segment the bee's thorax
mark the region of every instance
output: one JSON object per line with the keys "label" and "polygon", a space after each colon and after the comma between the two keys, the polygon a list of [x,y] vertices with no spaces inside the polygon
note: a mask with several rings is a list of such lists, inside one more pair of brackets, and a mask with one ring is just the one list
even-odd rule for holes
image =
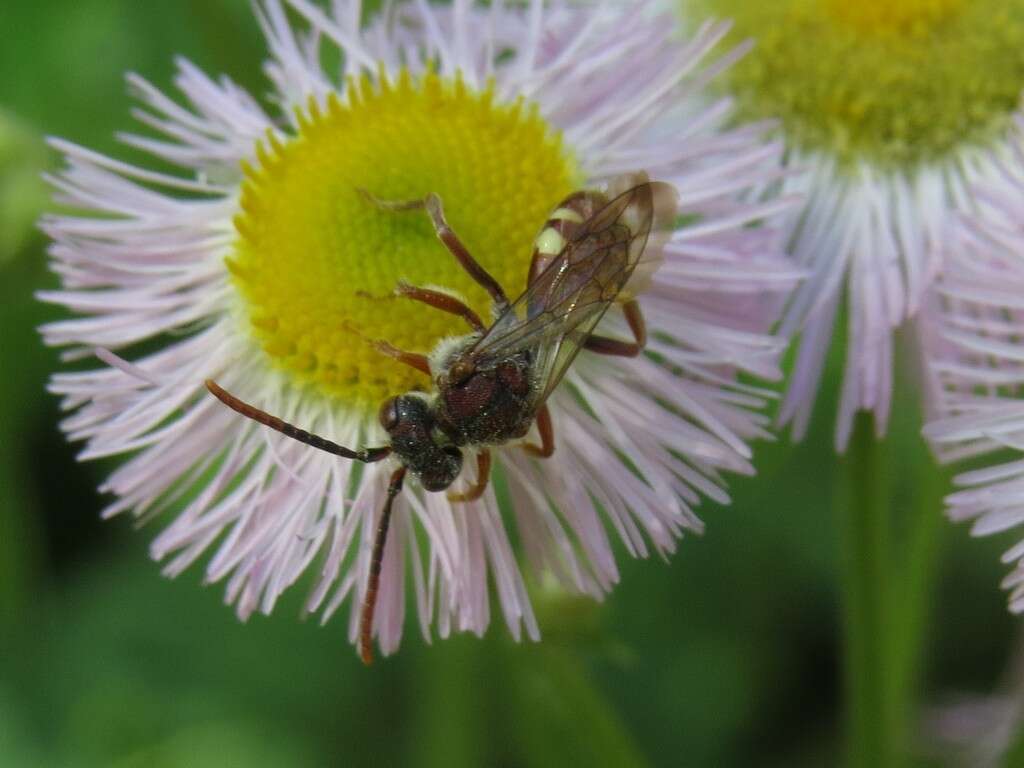
{"label": "bee's thorax", "polygon": [[[458,369],[458,363],[438,377],[438,394],[436,404],[438,425],[458,445],[500,444],[524,436],[532,423],[531,395],[532,383],[529,357],[527,353],[518,353],[497,363],[475,367],[467,377]],[[458,374],[449,377],[449,371]]]}

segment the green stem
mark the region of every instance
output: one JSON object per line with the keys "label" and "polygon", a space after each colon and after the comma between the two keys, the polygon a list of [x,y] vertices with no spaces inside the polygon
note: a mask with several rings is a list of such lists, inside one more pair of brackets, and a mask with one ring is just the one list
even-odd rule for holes
{"label": "green stem", "polygon": [[946,474],[936,464],[922,440],[918,440],[914,462],[910,475],[913,481],[908,508],[909,518],[907,522],[905,555],[902,559],[902,572],[899,611],[894,617],[895,623],[896,662],[894,687],[897,693],[897,714],[907,734],[914,721],[925,653],[927,649],[926,634],[941,542],[941,534],[946,528],[942,512],[942,496]]}
{"label": "green stem", "polygon": [[841,556],[843,567],[845,662],[845,687],[847,758],[849,768],[891,768],[899,764],[898,723],[899,712],[894,689],[893,652],[896,646],[890,633],[890,530],[888,466],[883,456],[884,444],[875,439],[872,417],[863,414],[857,416],[848,456],[843,460],[844,480]]}
{"label": "green stem", "polygon": [[[510,675],[506,704],[510,707],[506,721],[512,726],[508,743],[514,743],[519,756],[507,763],[532,768],[549,768],[577,765],[593,768],[646,768],[650,765],[626,724],[593,678],[592,673],[575,652],[551,644],[522,648],[513,647],[506,655],[506,668]],[[677,757],[670,764],[689,764]]]}

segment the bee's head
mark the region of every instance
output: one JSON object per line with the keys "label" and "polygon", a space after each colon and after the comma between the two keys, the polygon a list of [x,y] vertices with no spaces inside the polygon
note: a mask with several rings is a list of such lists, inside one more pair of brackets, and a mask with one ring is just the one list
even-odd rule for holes
{"label": "bee's head", "polygon": [[400,459],[419,479],[425,490],[438,491],[448,488],[454,481],[461,470],[463,459],[461,451],[456,446],[448,444],[440,445],[435,438],[435,420],[429,404],[422,396],[407,394],[388,399],[382,405],[379,412],[379,419],[382,426],[388,433],[392,450]]}

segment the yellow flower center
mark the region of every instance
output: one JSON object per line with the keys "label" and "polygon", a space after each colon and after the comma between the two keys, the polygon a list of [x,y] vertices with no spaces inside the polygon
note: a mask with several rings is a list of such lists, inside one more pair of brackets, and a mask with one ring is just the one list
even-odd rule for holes
{"label": "yellow flower center", "polygon": [[730,71],[727,80],[747,117],[780,117],[790,146],[830,153],[846,163],[863,159],[892,167],[910,169],[923,162],[943,159],[960,147],[985,144],[1005,127],[1024,90],[1024,0],[772,0],[764,3],[745,0],[695,0],[703,12],[735,19],[735,39],[756,38],[756,48]]}
{"label": "yellow flower center", "polygon": [[827,10],[839,23],[862,33],[895,36],[930,34],[932,28],[954,16],[965,4],[965,0],[893,0],[889,2],[882,0],[859,0],[855,3],[848,0],[826,0]]}
{"label": "yellow flower center", "polygon": [[490,301],[437,239],[424,211],[392,212],[381,210],[358,192],[361,188],[384,200],[413,200],[434,192],[441,197],[449,223],[478,261],[514,296],[524,288],[534,238],[553,206],[580,184],[579,170],[555,131],[527,104],[496,105],[491,87],[479,92],[431,73],[417,80],[404,71],[394,83],[364,81],[349,84],[347,104],[332,96],[323,109],[314,104],[301,116],[298,134],[285,142],[270,138],[257,148],[258,165],[246,166],[236,227],[240,237],[229,265],[253,334],[278,368],[349,404],[370,409],[387,396],[430,384],[425,375],[374,350],[369,340],[383,340],[402,350],[426,354],[443,336],[468,332],[463,321],[424,304],[390,295],[400,279],[419,286],[439,286],[461,294],[485,321],[490,315]]}

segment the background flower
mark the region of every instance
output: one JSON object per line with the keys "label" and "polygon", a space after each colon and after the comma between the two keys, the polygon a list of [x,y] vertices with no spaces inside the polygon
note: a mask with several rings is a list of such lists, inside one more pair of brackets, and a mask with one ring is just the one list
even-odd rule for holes
{"label": "background flower", "polygon": [[909,0],[901,3],[792,0],[757,4],[726,0],[695,0],[680,4],[688,21],[709,15],[735,18],[737,35],[757,37],[755,51],[719,82],[724,92],[736,98],[740,114],[750,119],[777,118],[791,173],[780,184],[782,192],[801,194],[806,202],[785,223],[788,251],[810,274],[794,293],[778,330],[782,337],[798,338],[788,390],[777,419],[799,439],[807,429],[832,351],[843,358],[834,440],[837,451],[852,450],[841,463],[849,492],[838,492],[833,510],[844,526],[837,556],[844,570],[846,739],[849,765],[901,764],[916,739],[915,700],[922,655],[928,647],[927,598],[935,579],[940,499],[927,493],[939,471],[918,441],[883,443],[893,411],[898,367],[910,374],[902,401],[915,420],[940,414],[946,398],[941,370],[949,343],[935,306],[968,289],[954,284],[955,272],[974,269],[955,228],[957,219],[976,215],[978,187],[998,180],[1011,156],[1010,129],[1024,83],[1024,4],[949,0]]}
{"label": "background flower", "polygon": [[800,438],[806,429],[837,322],[846,324],[845,373],[837,417],[836,447],[845,449],[856,411],[872,411],[878,436],[886,433],[897,353],[893,334],[905,321],[915,319],[914,334],[934,335],[922,307],[935,300],[935,285],[952,253],[949,223],[958,214],[973,211],[972,188],[1000,174],[988,154],[1005,152],[1006,133],[1024,83],[1024,3],[917,0],[899,3],[798,0],[761,4],[716,0],[684,2],[686,13],[698,19],[703,13],[736,19],[736,35],[757,37],[758,47],[721,82],[748,118],[778,117],[791,172],[782,184],[784,191],[803,195],[807,205],[790,213],[786,228],[790,252],[811,274],[795,292],[779,331],[785,337],[802,334],[790,384],[779,418]]}
{"label": "background flower", "polygon": [[[764,391],[737,381],[739,373],[776,378],[779,342],[765,336],[796,274],[781,256],[772,222],[788,201],[747,202],[749,191],[777,177],[778,146],[762,143],[759,125],[723,131],[726,104],[701,109],[700,90],[740,52],[697,68],[726,30],[709,24],[684,43],[648,8],[476,10],[464,2],[447,9],[399,5],[362,29],[358,5],[322,7],[298,0],[257,8],[273,57],[267,66],[280,121],[229,80],[213,81],[184,61],[175,80],[188,106],[174,102],[137,76],[129,79],[143,106],[135,114],[162,137],[125,135],[124,142],[188,172],[184,177],[144,170],[58,140],[68,165],[53,181],[64,203],[92,214],[51,216],[44,224],[65,289],[42,296],[88,316],[49,324],[43,336],[73,360],[101,347],[127,351],[132,363],[100,350],[106,368],[56,375],[52,386],[72,413],[63,424],[73,439],[87,440],[84,459],[136,451],[103,487],[117,497],[105,514],[131,511],[145,520],[173,508],[178,517],[153,543],[152,552],[176,575],[212,548],[205,579],[225,580],[240,617],[271,611],[282,592],[316,561],[317,579],[304,609],[331,615],[352,593],[362,594],[388,470],[373,465],[364,471],[248,424],[200,390],[208,377],[259,407],[346,445],[381,444],[374,408],[382,397],[416,384],[405,370],[368,348],[361,335],[419,350],[457,327],[381,297],[399,277],[460,289],[484,313],[483,297],[434,241],[422,218],[368,211],[355,186],[395,200],[438,191],[455,229],[505,283],[526,274],[525,247],[550,208],[570,190],[638,167],[677,186],[690,225],[677,232],[643,305],[653,332],[651,358],[623,361],[582,359],[552,402],[560,451],[546,464],[503,451],[498,491],[508,497],[525,554],[537,570],[554,573],[566,588],[599,597],[619,579],[604,518],[632,555],[670,552],[683,529],[701,529],[693,509],[702,494],[725,503],[720,472],[751,473],[749,440],[765,436]],[[443,637],[453,629],[482,633],[489,620],[489,572],[509,631],[538,636],[536,620],[492,489],[477,503],[452,506],[443,495],[406,494],[386,549],[376,633],[385,653],[396,649],[403,629],[405,584],[411,583],[424,638],[435,620]],[[680,105],[692,111],[683,131],[661,120]],[[168,332],[180,335],[154,352],[134,346]],[[340,70],[322,65],[329,51],[341,54]],[[624,334],[624,323],[611,321],[608,332]],[[358,611],[351,611],[349,633],[354,638]],[[628,456],[639,476],[615,456]]]}
{"label": "background flower", "polygon": [[[948,460],[976,457],[1004,449],[1024,450],[1024,403],[1019,399],[1024,378],[1024,347],[1020,346],[1024,322],[1024,227],[1021,223],[1024,168],[1021,162],[1023,144],[1019,117],[1007,145],[988,159],[997,172],[971,189],[974,206],[969,214],[958,216],[951,231],[951,254],[943,281],[927,309],[931,334],[926,343],[930,356],[932,410],[937,416],[924,430],[939,453]],[[1021,491],[1022,462],[996,459],[996,465],[961,473],[954,481],[963,488],[947,497],[948,515],[955,521],[974,520],[973,535],[997,534],[1017,526],[1024,520]],[[1020,544],[1007,551],[1002,560],[1015,563],[1015,571],[1004,580],[1004,587],[1011,589],[1010,610],[1024,612],[1024,549]]]}

